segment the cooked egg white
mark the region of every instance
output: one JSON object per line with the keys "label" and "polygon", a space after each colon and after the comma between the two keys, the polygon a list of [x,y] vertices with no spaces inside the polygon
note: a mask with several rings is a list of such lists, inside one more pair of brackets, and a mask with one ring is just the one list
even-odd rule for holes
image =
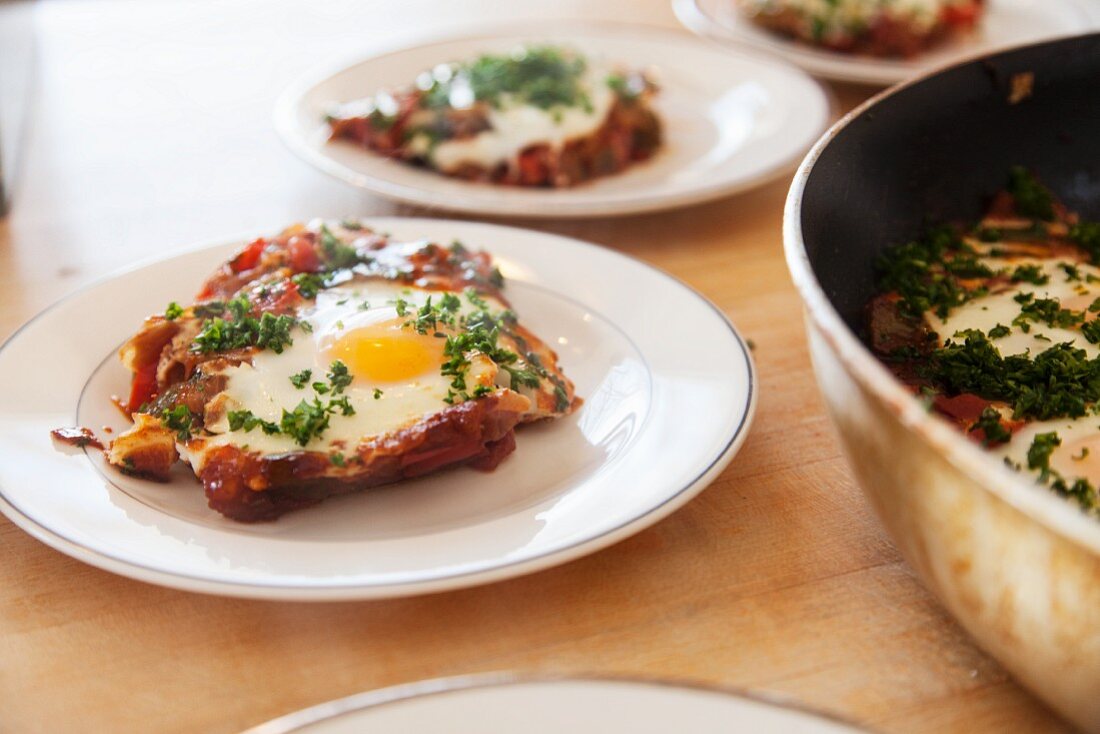
{"label": "cooked egg white", "polygon": [[[450,406],[445,400],[453,378],[440,375],[445,339],[402,327],[430,297],[436,304],[444,292],[418,289],[380,280],[351,281],[319,292],[315,303],[298,315],[313,328],[311,332],[296,327],[293,343],[280,354],[267,350],[256,353],[251,363],[225,369],[228,380],[224,391],[212,400],[224,409],[219,419],[205,426],[215,435],[205,441],[203,452],[188,457],[198,471],[204,451],[219,445],[233,445],[266,455],[300,451],[352,452],[363,441],[407,427]],[[347,417],[337,411],[331,415],[329,428],[302,448],[292,437],[281,434],[267,435],[260,429],[230,431],[227,412],[246,410],[264,420],[279,424],[284,409],[292,411],[302,400],[310,401],[318,396],[324,404],[332,395],[315,393],[312,382],[329,382],[326,376],[333,362],[339,360],[347,366],[354,380],[344,392],[355,412]],[[495,386],[499,368],[485,356],[473,356],[467,378],[468,391],[479,385]],[[307,369],[313,373],[303,388],[296,387],[289,378]],[[476,309],[463,294],[458,292],[464,314]],[[408,314],[399,317],[396,304],[399,298],[407,302]],[[505,305],[487,296],[491,310],[503,310]]]}
{"label": "cooked egg white", "polygon": [[[973,329],[986,333],[1000,324],[1010,328],[1009,335],[990,340],[1002,356],[1030,353],[1033,357],[1056,344],[1068,342],[1087,353],[1089,358],[1100,356],[1100,345],[1089,343],[1078,329],[1053,328],[1042,323],[1029,322],[1030,330],[1026,333],[1012,321],[1020,314],[1021,304],[1013,300],[1019,293],[1033,293],[1036,299],[1049,298],[1060,300],[1061,308],[1086,312],[1088,318],[1095,318],[1087,309],[1100,295],[1100,268],[1066,259],[1043,259],[982,257],[982,262],[995,270],[1035,264],[1048,278],[1047,284],[1015,283],[1005,290],[972,300],[952,310],[945,320],[930,311],[925,314],[926,324],[939,335],[940,344],[960,331]],[[1050,467],[1069,480],[1083,476],[1095,484],[1100,482],[1100,415],[1088,415],[1078,419],[1061,419],[1029,423],[1015,433],[1007,443],[991,448],[991,452],[1006,458],[1015,465],[1027,468],[1027,453],[1036,435],[1056,430],[1062,442],[1051,454]],[[1070,279],[1060,263],[1069,263],[1077,266],[1081,280]],[[991,245],[970,242],[976,249],[988,251]]]}
{"label": "cooked egg white", "polygon": [[1075,348],[1084,349],[1090,358],[1100,355],[1100,346],[1087,341],[1079,329],[1068,329],[1051,327],[1041,323],[1030,323],[1028,333],[1011,323],[1020,314],[1021,304],[1013,299],[1021,293],[1033,293],[1036,299],[1049,298],[1060,300],[1062,308],[1087,312],[1088,307],[1100,294],[1100,283],[1087,283],[1086,272],[1100,278],[1100,269],[1084,264],[1076,264],[1082,275],[1080,281],[1070,280],[1058,263],[1071,261],[1064,260],[1015,258],[1011,260],[989,257],[980,260],[994,270],[1018,267],[1022,265],[1036,265],[1049,279],[1043,286],[1026,283],[1013,284],[1005,290],[972,300],[953,309],[946,320],[940,318],[934,313],[928,312],[925,317],[930,329],[939,335],[940,342],[958,332],[972,328],[987,333],[999,324],[1011,328],[1007,336],[991,340],[1003,357],[1030,351],[1033,356],[1058,343],[1072,342]]}
{"label": "cooked egg white", "polygon": [[506,97],[499,108],[491,108],[488,115],[491,128],[469,138],[441,142],[432,149],[425,144],[424,150],[435,167],[446,172],[453,171],[464,164],[472,164],[491,169],[502,163],[515,159],[525,148],[537,144],[547,144],[554,148],[560,148],[569,140],[590,135],[604,123],[614,102],[615,95],[606,82],[611,69],[597,63],[590,63],[581,80],[590,103],[589,107],[557,107],[547,110],[533,105],[509,102]]}

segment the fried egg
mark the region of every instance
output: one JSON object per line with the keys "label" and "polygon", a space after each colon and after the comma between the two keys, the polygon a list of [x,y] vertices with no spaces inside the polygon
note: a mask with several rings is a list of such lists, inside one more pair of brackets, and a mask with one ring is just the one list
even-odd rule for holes
{"label": "fried egg", "polygon": [[[997,326],[1007,327],[1006,335],[991,340],[1001,356],[1029,354],[1034,357],[1056,344],[1066,343],[1084,351],[1090,360],[1100,356],[1100,345],[1089,342],[1079,328],[1060,328],[1041,323],[1029,323],[1026,330],[1014,321],[1020,313],[1021,305],[1014,299],[1022,293],[1030,293],[1037,299],[1057,299],[1061,308],[1085,312],[1089,320],[1097,316],[1088,308],[1100,295],[1100,268],[1064,257],[1014,257],[1010,259],[986,255],[979,260],[995,271],[1027,265],[1035,266],[1046,281],[1042,284],[1018,283],[969,301],[953,309],[945,320],[932,311],[925,312],[925,320],[931,330],[937,334],[939,344],[967,330],[977,330],[987,334]],[[1051,452],[1050,466],[1067,478],[1085,477],[1094,482],[1100,482],[1100,418],[1091,414],[1077,419],[1065,418],[1043,421],[1030,421],[1014,433],[1009,441],[988,449],[1015,466],[1028,467],[1028,450],[1037,435],[1057,431],[1062,443]],[[994,252],[997,246],[975,241],[968,242],[978,252]],[[1072,265],[1080,275],[1071,277],[1063,265]],[[1006,417],[1011,417],[1011,409],[1002,410]]]}
{"label": "fried egg", "polygon": [[[1015,258],[981,257],[980,261],[995,271],[1032,264],[1048,281],[1043,284],[1018,283],[980,298],[976,298],[954,308],[945,320],[932,311],[926,312],[925,317],[930,329],[939,336],[940,343],[959,332],[974,329],[987,333],[996,326],[1003,325],[1009,329],[1009,333],[993,342],[1002,356],[1028,353],[1035,355],[1058,343],[1070,342],[1076,348],[1085,350],[1090,359],[1100,355],[1100,345],[1090,343],[1078,329],[1059,328],[1042,324],[1029,324],[1027,332],[1012,322],[1020,313],[1020,304],[1015,299],[1020,293],[1032,293],[1037,299],[1046,298],[1057,299],[1063,308],[1086,312],[1091,303],[1100,295],[1100,288],[1086,277],[1100,280],[1100,269],[1084,263],[1074,263],[1064,258]],[[1070,279],[1062,267],[1063,262],[1074,264],[1083,275],[1078,279]]]}
{"label": "fried egg", "polygon": [[[280,454],[303,450],[329,452],[353,451],[361,443],[397,431],[451,406],[448,397],[453,377],[442,374],[446,337],[454,332],[442,324],[424,334],[407,324],[430,298],[436,305],[445,291],[411,288],[381,280],[352,281],[319,292],[316,301],[301,310],[293,343],[279,354],[267,350],[256,353],[251,362],[222,369],[227,382],[223,391],[208,404],[206,429],[213,435],[204,442],[204,453],[214,446],[231,445],[262,454]],[[303,447],[287,434],[267,434],[258,428],[231,430],[228,413],[247,410],[261,420],[278,424],[284,411],[293,411],[302,400],[330,399],[327,375],[336,361],[346,366],[352,379],[340,396],[346,396],[354,413],[332,412],[329,427]],[[509,378],[486,355],[474,354],[466,378],[467,390],[508,386]],[[466,314],[477,309],[464,294],[456,293],[462,303],[458,313]],[[498,312],[508,308],[496,299],[484,297],[491,311]],[[191,455],[192,464],[200,470],[201,456]]]}

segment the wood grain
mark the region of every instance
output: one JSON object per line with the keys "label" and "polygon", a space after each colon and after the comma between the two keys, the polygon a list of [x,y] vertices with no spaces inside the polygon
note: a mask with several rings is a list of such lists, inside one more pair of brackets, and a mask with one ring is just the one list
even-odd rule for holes
{"label": "wood grain", "polygon": [[[517,222],[598,242],[660,266],[712,298],[754,342],[762,387],[755,427],[736,461],[704,494],[665,521],[603,552],[530,577],[447,594],[383,602],[308,605],[234,600],[177,592],[117,577],[67,558],[0,520],[0,726],[4,731],[231,732],[301,707],[375,687],[431,677],[493,670],[617,673],[692,680],[776,693],[887,732],[1061,731],[1064,727],[969,641],[902,563],[851,480],[812,380],[797,299],[783,264],[779,229],[786,181],[728,200],[671,213],[589,222]],[[423,31],[446,31],[480,19],[599,18],[675,26],[668,4],[654,0],[515,2],[417,0],[402,2],[46,2],[36,7],[40,63],[33,117],[13,213],[0,224],[0,336],[5,336],[49,302],[118,267],[197,240],[268,230],[309,217],[426,212],[390,204],[342,186],[294,159],[278,142],[269,122],[272,102],[289,79],[332,58],[392,45]],[[849,108],[867,95],[863,89],[839,88],[840,107]]]}

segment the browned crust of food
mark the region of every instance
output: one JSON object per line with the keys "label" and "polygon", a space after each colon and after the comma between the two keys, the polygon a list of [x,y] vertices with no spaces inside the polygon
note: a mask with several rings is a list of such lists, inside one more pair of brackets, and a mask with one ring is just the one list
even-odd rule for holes
{"label": "browned crust of food", "polygon": [[887,355],[903,348],[911,348],[923,353],[927,351],[931,341],[930,334],[923,322],[908,318],[899,313],[898,304],[900,297],[895,293],[883,293],[875,296],[869,303],[867,309],[867,321],[869,328],[872,349],[877,353]]}
{"label": "browned crust of food", "polygon": [[210,507],[237,521],[250,522],[273,520],[289,511],[315,504],[327,498],[430,473],[447,466],[472,462],[482,469],[493,469],[515,446],[512,432],[528,406],[527,399],[509,390],[504,390],[478,400],[464,402],[433,415],[412,426],[361,445],[347,457],[345,469],[334,468],[328,454],[303,451],[278,456],[262,457],[242,451],[237,446],[222,446],[211,451],[199,476],[203,484]]}
{"label": "browned crust of food", "polygon": [[524,418],[524,422],[528,422],[570,413],[582,404],[582,400],[576,395],[573,384],[560,370],[557,353],[529,330],[518,323],[514,328],[513,334],[518,350],[529,360],[535,358],[546,370],[552,383],[562,388],[568,396],[569,406],[563,410],[559,407],[556,398],[551,391],[541,390],[535,394],[536,403]]}
{"label": "browned crust of food", "polygon": [[105,453],[107,460],[125,473],[157,481],[168,481],[171,469],[179,457],[175,442],[176,436],[174,432],[166,428],[156,416],[143,413],[137,413],[133,415],[134,425],[113,440]]}
{"label": "browned crust of food", "polygon": [[85,427],[65,427],[51,430],[51,435],[52,439],[60,443],[76,448],[82,448],[89,447],[102,450],[104,446],[92,431]]}
{"label": "browned crust of food", "polygon": [[[536,187],[569,187],[624,170],[633,163],[650,159],[660,146],[663,131],[660,122],[648,103],[654,91],[649,86],[637,98],[630,100],[616,99],[600,127],[588,135],[571,139],[559,149],[546,144],[531,145],[518,153],[517,158],[490,169],[470,162],[452,171],[437,171],[446,175],[467,180],[497,184]],[[421,95],[417,92],[408,92],[399,96],[401,113],[396,122],[382,130],[376,128],[368,117],[354,117],[334,120],[330,123],[333,139],[348,140],[380,154],[416,165],[432,167],[426,159],[409,151],[402,141],[406,119],[417,107]],[[476,111],[452,111],[462,123],[456,128],[454,140],[470,137],[485,129],[487,123],[477,124],[467,121],[471,116],[484,121],[484,116]]]}
{"label": "browned crust of food", "polygon": [[928,29],[923,29],[910,22],[883,13],[860,32],[820,38],[814,38],[808,31],[809,24],[804,16],[797,10],[785,7],[768,11],[752,12],[751,17],[754,22],[767,30],[808,45],[845,53],[886,58],[913,58],[955,36],[971,30],[981,11],[984,0],[974,0],[976,16],[964,22],[954,21],[942,18]]}

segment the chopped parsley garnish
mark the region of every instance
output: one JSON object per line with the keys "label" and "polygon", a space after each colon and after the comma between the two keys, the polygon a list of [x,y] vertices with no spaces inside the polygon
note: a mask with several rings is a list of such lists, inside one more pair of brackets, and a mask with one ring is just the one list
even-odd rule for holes
{"label": "chopped parsley garnish", "polygon": [[226,309],[226,305],[224,302],[215,300],[194,306],[192,310],[194,315],[199,318],[208,318],[223,315]]}
{"label": "chopped parsley garnish", "polygon": [[[458,297],[451,293],[444,293],[436,305],[432,305],[432,296],[428,297],[424,305],[417,310],[415,318],[404,325],[414,327],[418,333],[425,335],[429,333],[438,334],[438,325],[442,324],[455,328],[457,321],[457,316],[461,303]],[[399,300],[400,305],[405,303]],[[400,308],[398,312],[402,316]]]}
{"label": "chopped parsley garnish", "polygon": [[1052,221],[1054,217],[1053,198],[1049,190],[1044,186],[1025,168],[1021,166],[1015,166],[1010,169],[1007,190],[1014,197],[1017,213],[1024,217],[1046,221]]}
{"label": "chopped parsley garnish", "polygon": [[178,318],[183,314],[184,310],[178,303],[173,301],[169,303],[165,311],[164,316],[167,321],[172,321]]}
{"label": "chopped parsley garnish", "polygon": [[[499,345],[498,340],[504,330],[515,324],[515,314],[508,310],[495,315],[486,310],[477,310],[454,323],[459,332],[447,335],[443,353],[447,360],[441,367],[441,375],[453,378],[445,401],[450,404],[482,396],[493,391],[490,387],[482,385],[476,386],[471,393],[466,381],[470,364],[466,354],[477,353],[484,355],[509,374],[514,388],[522,386],[537,388],[541,383],[541,376],[546,373],[542,368],[520,358],[519,354]],[[460,301],[454,296],[453,307],[456,312]],[[410,321],[405,325],[418,326],[416,322]],[[442,312],[442,307],[435,307],[437,312]],[[467,299],[472,291],[466,291]],[[475,299],[485,302],[474,294]]]}
{"label": "chopped parsley garnish", "polygon": [[1003,424],[1001,415],[994,407],[988,406],[983,411],[978,420],[970,427],[970,433],[982,429],[984,436],[984,445],[988,447],[1010,441],[1011,433]]}
{"label": "chopped parsley garnish", "polygon": [[517,54],[505,55],[483,55],[472,62],[452,65],[447,73],[434,75],[421,100],[421,107],[436,109],[453,106],[464,92],[473,98],[461,101],[468,105],[478,100],[499,108],[506,102],[519,105],[526,104],[548,110],[560,107],[579,107],[591,112],[592,106],[581,80],[588,65],[583,57],[552,46],[530,46]]}
{"label": "chopped parsley garnish", "polygon": [[327,376],[334,395],[340,394],[347,387],[351,384],[353,378],[350,374],[346,365],[341,360],[337,360],[331,363]]}
{"label": "chopped parsley garnish", "polygon": [[298,273],[291,277],[291,282],[297,286],[299,294],[306,299],[315,299],[319,291],[327,287],[326,280],[322,275],[314,273]]}
{"label": "chopped parsley garnish", "polygon": [[322,224],[320,230],[320,242],[328,264],[332,269],[342,269],[352,267],[360,262],[360,258],[356,250],[343,242],[331,232],[326,225]]}
{"label": "chopped parsley garnish", "polygon": [[229,301],[226,305],[227,309],[235,320],[239,321],[245,318],[251,311],[252,306],[248,296],[242,294]]}
{"label": "chopped parsley garnish", "polygon": [[1085,478],[1077,478],[1068,484],[1063,477],[1057,476],[1051,484],[1051,488],[1060,495],[1075,500],[1083,510],[1095,512],[1100,503],[1100,491]]}
{"label": "chopped parsley garnish", "polygon": [[[331,398],[324,403],[319,396],[311,400],[302,399],[293,411],[283,410],[279,424],[260,419],[250,411],[229,411],[227,415],[230,431],[243,430],[247,432],[259,427],[268,435],[283,434],[292,438],[301,446],[307,445],[312,438],[321,436],[329,426],[330,416],[337,413],[344,416],[354,415],[355,411],[347,395]],[[329,382],[313,382],[312,387],[318,395],[340,395],[353,380],[345,364],[338,360],[331,363],[327,377]],[[313,373],[310,369],[305,369],[289,378],[296,388],[303,389]]]}
{"label": "chopped parsley garnish", "polygon": [[960,282],[965,279],[988,278],[994,274],[992,269],[980,262],[971,249],[950,228],[937,228],[930,231],[924,238],[890,248],[879,257],[875,264],[880,291],[896,291],[900,297],[899,308],[904,315],[920,319],[926,311],[931,310],[944,319],[951,309],[988,292],[984,285],[971,288]]}
{"label": "chopped parsley garnish", "polygon": [[[1050,466],[1050,459],[1054,449],[1061,445],[1062,441],[1056,432],[1037,434],[1027,452],[1028,468],[1039,471],[1039,481],[1044,484],[1048,482],[1051,489],[1060,495],[1074,500],[1084,510],[1095,514],[1100,507],[1100,492],[1087,478],[1079,477],[1068,480]],[[1081,454],[1069,457],[1078,462],[1088,456],[1088,447],[1082,447]]]}
{"label": "chopped parsley garnish", "polygon": [[611,74],[606,78],[605,82],[610,89],[621,99],[627,102],[633,101],[637,99],[643,90],[644,86],[634,82],[621,74]]}
{"label": "chopped parsley garnish", "polygon": [[1083,221],[1072,226],[1069,231],[1069,239],[1089,254],[1090,260],[1093,264],[1100,264],[1100,222]]}
{"label": "chopped parsley garnish", "polygon": [[1086,340],[1094,344],[1100,343],[1100,320],[1091,320],[1081,325],[1081,331]]}
{"label": "chopped parsley garnish", "polygon": [[340,467],[346,467],[346,462],[345,458],[343,454],[339,452],[336,452],[330,455],[330,460],[333,465]]}
{"label": "chopped parsley garnish", "polygon": [[1026,282],[1038,285],[1043,285],[1049,283],[1049,276],[1043,272],[1039,266],[1035,265],[1023,265],[1016,268],[1011,275],[1011,282]]}
{"label": "chopped parsley garnish", "polygon": [[331,415],[338,411],[345,416],[354,415],[346,396],[338,400],[332,400],[325,404],[318,398],[308,401],[303,399],[291,412],[284,408],[278,428],[280,433],[292,438],[301,446],[305,446],[315,437],[319,437],[329,428]]}
{"label": "chopped parsley garnish", "polygon": [[513,385],[518,385],[528,387],[537,388],[540,384],[540,380],[539,376],[535,371],[528,368],[518,368],[508,365],[502,367],[509,373]]}
{"label": "chopped parsley garnish", "polygon": [[294,375],[290,376],[290,382],[298,389],[304,389],[305,386],[311,378],[313,372],[309,369],[305,369]]}
{"label": "chopped parsley garnish", "polygon": [[193,340],[189,350],[196,353],[207,353],[254,347],[261,349],[270,349],[278,354],[294,342],[289,332],[298,323],[293,317],[286,315],[277,316],[269,312],[263,312],[259,318],[250,315],[251,304],[247,296],[241,295],[225,305],[233,319],[227,321],[218,315],[206,321],[201,331]]}
{"label": "chopped parsley garnish", "polygon": [[302,400],[293,411],[283,410],[279,426],[280,432],[292,438],[301,446],[306,446],[313,437],[319,436],[329,427],[330,411],[326,405],[322,404],[319,398],[315,398],[311,401]]}
{"label": "chopped parsley garnish", "polygon": [[563,386],[556,382],[554,388],[555,404],[555,408],[558,412],[562,412],[566,410],[570,407],[570,401],[567,393]]}
{"label": "chopped parsley garnish", "polygon": [[379,388],[375,388],[373,391],[373,398],[376,400],[380,399],[383,395],[383,391]]}
{"label": "chopped parsley garnish", "polygon": [[230,430],[233,431],[243,430],[247,432],[259,427],[266,434],[272,435],[280,433],[280,427],[275,423],[262,420],[256,416],[251,411],[244,410],[240,411],[228,411],[227,416]]}
{"label": "chopped parsley garnish", "polygon": [[1033,357],[1024,354],[1002,357],[985,334],[974,330],[963,332],[963,342],[948,340],[942,348],[933,351],[928,362],[919,367],[923,375],[944,387],[950,394],[971,393],[989,400],[1003,401],[1013,406],[1014,417],[1041,420],[1064,417],[1077,418],[1086,415],[1090,404],[1100,400],[1100,359],[1088,359],[1086,352],[1067,343],[1056,344]]}
{"label": "chopped parsley garnish", "polygon": [[1009,327],[1002,324],[998,324],[990,329],[988,333],[989,338],[994,339],[1001,338],[1008,335],[1011,331]]}
{"label": "chopped parsley garnish", "polygon": [[1003,239],[1003,234],[1000,229],[992,228],[983,228],[985,227],[977,229],[976,236],[980,241],[988,243],[998,242]]}
{"label": "chopped parsley garnish", "polygon": [[161,421],[165,427],[176,432],[178,440],[185,441],[190,439],[198,417],[191,412],[187,405],[181,403],[161,412]]}
{"label": "chopped parsley garnish", "polygon": [[1082,277],[1079,268],[1074,264],[1065,262],[1060,262],[1059,266],[1066,275],[1067,282],[1081,281]]}
{"label": "chopped parsley garnish", "polygon": [[321,249],[325,257],[325,268],[319,272],[304,272],[293,275],[290,280],[296,285],[301,296],[306,299],[314,299],[320,291],[333,285],[337,272],[371,260],[368,256],[362,255],[353,247],[340,240],[326,225],[322,224],[319,231]]}
{"label": "chopped parsley garnish", "polygon": [[1040,481],[1046,481],[1050,474],[1050,457],[1055,448],[1062,444],[1057,432],[1048,432],[1036,435],[1027,453],[1028,469],[1040,470]]}
{"label": "chopped parsley garnish", "polygon": [[1036,299],[1033,293],[1021,292],[1014,297],[1014,301],[1021,304],[1020,314],[1013,320],[1013,324],[1021,327],[1025,332],[1030,331],[1027,322],[1043,323],[1049,326],[1059,328],[1069,328],[1078,324],[1084,320],[1084,313],[1061,308],[1061,304],[1057,299],[1045,298]]}
{"label": "chopped parsley garnish", "polygon": [[350,403],[348,396],[345,395],[339,398],[334,398],[330,400],[328,407],[331,413],[339,410],[341,415],[346,416],[354,415],[356,411]]}

